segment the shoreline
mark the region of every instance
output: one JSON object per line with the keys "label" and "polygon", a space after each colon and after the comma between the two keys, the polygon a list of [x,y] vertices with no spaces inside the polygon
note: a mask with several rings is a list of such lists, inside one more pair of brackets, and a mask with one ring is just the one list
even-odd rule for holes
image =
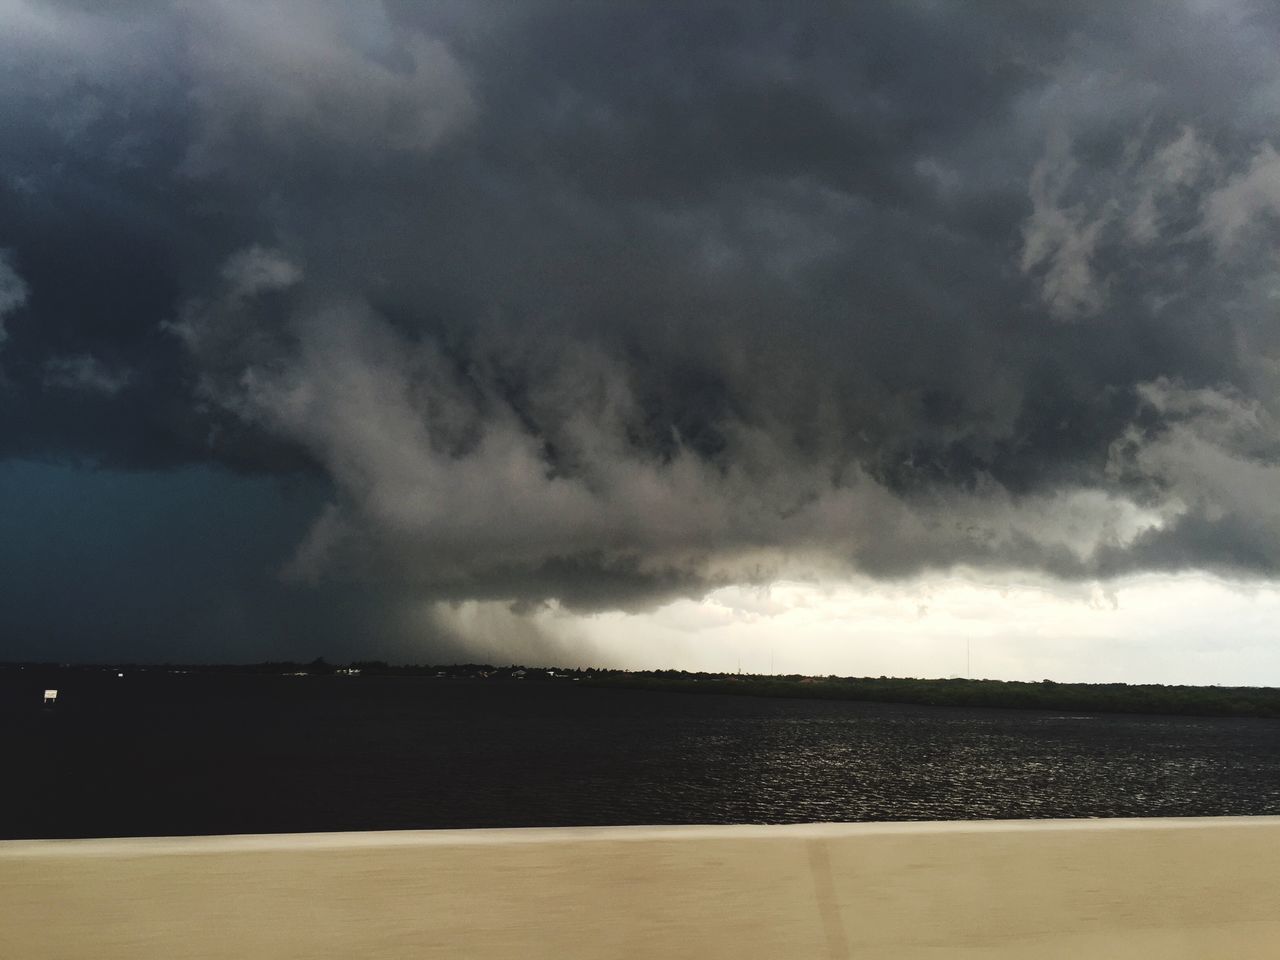
{"label": "shoreline", "polygon": [[0,679],[55,686],[61,680],[175,676],[216,677],[271,677],[358,682],[372,678],[396,678],[504,684],[526,683],[673,693],[857,702],[978,709],[1053,711],[1107,715],[1145,715],[1214,718],[1280,719],[1280,688],[1111,683],[1072,683],[953,678],[856,677],[706,673],[669,670],[632,671],[575,667],[494,666],[489,664],[397,665],[366,661],[342,665],[317,660],[310,663],[274,662],[255,664],[68,664],[0,663]]}

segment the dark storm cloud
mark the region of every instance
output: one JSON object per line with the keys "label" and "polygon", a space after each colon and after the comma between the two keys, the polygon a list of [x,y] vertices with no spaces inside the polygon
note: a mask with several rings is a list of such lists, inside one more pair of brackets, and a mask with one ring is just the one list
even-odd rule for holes
{"label": "dark storm cloud", "polygon": [[333,496],[284,570],[295,583],[366,585],[410,603],[437,598],[556,599],[583,610],[627,606],[802,569],[855,569],[890,577],[965,564],[1082,577],[1188,566],[1269,574],[1276,572],[1276,259],[1280,166],[1272,141],[1280,106],[1276,18],[1267,6],[1228,2],[997,5],[980,11],[922,1],[811,15],[771,5],[221,3],[14,3],[4,6],[0,242],[2,452],[144,468],[198,462],[322,478]]}

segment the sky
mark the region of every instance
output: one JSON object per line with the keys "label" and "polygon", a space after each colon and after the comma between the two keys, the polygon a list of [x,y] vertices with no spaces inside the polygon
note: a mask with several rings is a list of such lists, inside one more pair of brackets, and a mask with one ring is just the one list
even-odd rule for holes
{"label": "sky", "polygon": [[0,0],[0,659],[204,662],[299,658],[520,662],[849,674],[1280,685],[1280,247],[1280,13],[1272,4],[1211,0],[956,5],[919,0],[818,9],[756,2],[665,4],[371,0]]}

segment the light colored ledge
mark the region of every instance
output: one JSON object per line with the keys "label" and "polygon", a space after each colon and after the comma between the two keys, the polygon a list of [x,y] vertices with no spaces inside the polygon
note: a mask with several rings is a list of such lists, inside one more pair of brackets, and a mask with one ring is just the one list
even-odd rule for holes
{"label": "light colored ledge", "polygon": [[1036,821],[472,830],[0,842],[0,958],[191,959],[340,958],[663,958],[950,960],[1053,958],[1275,958],[1280,950],[1280,818]]}

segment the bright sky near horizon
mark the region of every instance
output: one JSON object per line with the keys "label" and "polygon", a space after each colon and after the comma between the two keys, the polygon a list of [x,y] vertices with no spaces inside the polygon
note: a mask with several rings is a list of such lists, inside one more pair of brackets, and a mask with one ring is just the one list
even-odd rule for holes
{"label": "bright sky near horizon", "polygon": [[513,615],[505,604],[471,601],[435,613],[472,642],[478,656],[505,662],[513,657],[553,665],[606,665],[637,669],[680,669],[756,673],[863,676],[964,677],[1033,681],[1248,685],[1280,685],[1277,627],[1280,622],[1280,588],[1269,582],[1245,583],[1190,573],[1177,577],[1138,576],[1103,585],[984,581],[955,576],[898,583],[848,582],[825,584],[782,582],[762,587],[718,589],[701,600],[683,599],[644,614],[613,612],[581,616],[550,605],[530,618]]}

